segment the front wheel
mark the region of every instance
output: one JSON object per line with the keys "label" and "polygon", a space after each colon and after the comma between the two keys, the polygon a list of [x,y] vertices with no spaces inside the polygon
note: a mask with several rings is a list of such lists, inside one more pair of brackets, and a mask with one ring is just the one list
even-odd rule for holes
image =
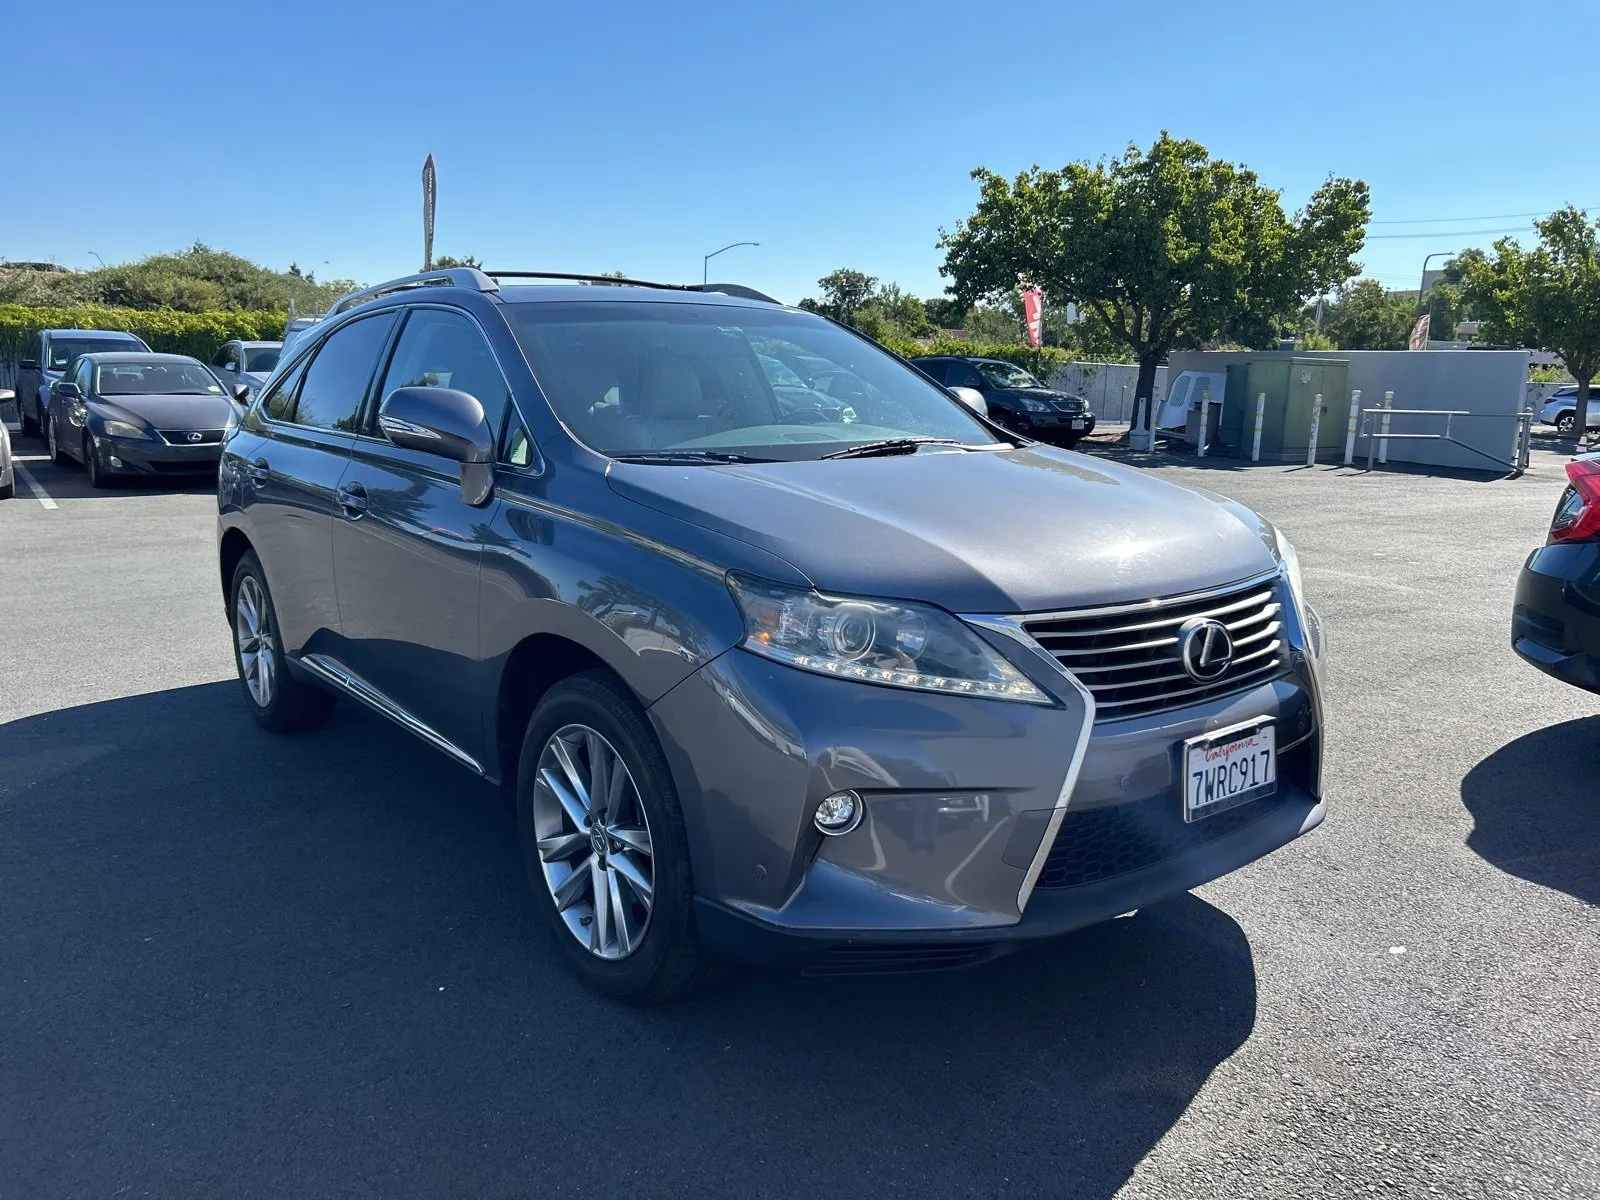
{"label": "front wheel", "polygon": [[58,443],[55,420],[53,416],[47,416],[45,421],[46,443],[47,453],[52,463],[57,466],[65,466],[69,464],[70,457]]}
{"label": "front wheel", "polygon": [[551,689],[532,714],[521,751],[516,790],[519,837],[534,899],[569,964],[593,989],[640,1004],[666,1002],[688,994],[717,973],[719,963],[700,945],[692,910],[693,891],[686,832],[673,782],[662,751],[635,700],[614,676],[601,670],[578,674]]}
{"label": "front wheel", "polygon": [[259,560],[253,552],[246,552],[236,568],[231,586],[229,611],[232,618],[236,662],[246,703],[253,717],[265,728],[282,733],[310,728],[325,721],[333,706],[334,695],[292,676],[286,668],[274,607]]}
{"label": "front wheel", "polygon": [[101,468],[94,440],[86,430],[81,445],[82,455],[90,486],[95,489],[102,490],[110,487],[113,480]]}
{"label": "front wheel", "polygon": [[1570,434],[1573,428],[1575,421],[1575,413],[1562,413],[1556,420],[1555,427],[1560,434]]}

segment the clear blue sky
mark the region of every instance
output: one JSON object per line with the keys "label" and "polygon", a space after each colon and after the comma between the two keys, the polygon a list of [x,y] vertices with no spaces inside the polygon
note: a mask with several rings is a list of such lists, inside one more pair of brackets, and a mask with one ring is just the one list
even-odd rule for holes
{"label": "clear blue sky", "polygon": [[975,165],[1007,172],[1111,154],[1166,129],[1252,167],[1295,209],[1330,171],[1369,181],[1376,223],[1369,239],[1364,266],[1391,287],[1415,286],[1424,254],[1493,240],[1467,232],[1528,224],[1520,215],[1573,202],[1600,212],[1594,71],[1566,53],[1598,44],[1600,7],[1594,0],[1293,5],[1257,1],[959,4],[867,0],[833,3],[510,3],[138,4],[80,0],[67,10],[27,3],[5,20],[12,65],[5,88],[0,256],[89,267],[93,250],[112,263],[201,241],[271,264],[370,282],[415,269],[420,259],[419,166],[431,150],[440,170],[437,253],[476,254],[495,266],[698,279],[703,253],[738,239],[762,243],[715,260],[712,272],[797,300],[828,270],[851,265],[922,295],[940,292],[938,234],[971,211]]}

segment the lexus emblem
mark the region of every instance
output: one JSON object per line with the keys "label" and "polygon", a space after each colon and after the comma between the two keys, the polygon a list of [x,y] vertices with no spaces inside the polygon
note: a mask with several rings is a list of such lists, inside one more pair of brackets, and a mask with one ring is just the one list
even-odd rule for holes
{"label": "lexus emblem", "polygon": [[1179,632],[1179,646],[1182,665],[1187,673],[1196,681],[1207,682],[1215,681],[1225,674],[1232,662],[1234,649],[1232,639],[1226,627],[1215,619],[1195,618],[1184,623]]}
{"label": "lexus emblem", "polygon": [[203,439],[203,433],[196,431],[187,433],[187,440],[192,443],[200,443]]}

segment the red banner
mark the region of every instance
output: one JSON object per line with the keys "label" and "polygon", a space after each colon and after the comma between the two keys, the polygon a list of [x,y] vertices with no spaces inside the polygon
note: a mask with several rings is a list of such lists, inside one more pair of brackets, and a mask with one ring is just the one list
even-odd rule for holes
{"label": "red banner", "polygon": [[1036,288],[1024,289],[1022,294],[1024,304],[1026,328],[1029,344],[1036,347],[1042,345],[1042,325],[1044,297],[1042,291]]}

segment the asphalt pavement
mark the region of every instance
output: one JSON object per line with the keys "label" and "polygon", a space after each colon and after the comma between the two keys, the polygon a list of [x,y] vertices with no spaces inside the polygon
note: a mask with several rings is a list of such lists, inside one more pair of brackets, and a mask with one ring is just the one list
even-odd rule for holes
{"label": "asphalt pavement", "polygon": [[1328,634],[1327,822],[1311,836],[1190,896],[973,971],[938,976],[810,984],[740,972],[690,1003],[642,1011],[595,998],[570,979],[534,913],[499,795],[406,734],[346,704],[326,729],[284,740],[257,730],[236,691],[215,560],[214,500],[208,487],[89,490],[79,469],[50,466],[35,441],[16,439],[19,460],[41,489],[0,503],[0,1197],[847,1196],[1245,1197],[1600,1196],[1600,699],[1551,682],[1511,655],[1507,629],[1516,568],[1543,534],[1562,483],[1559,459],[1541,450],[1528,477],[1502,480],[1157,461],[1152,470],[1253,504],[1293,537]]}

